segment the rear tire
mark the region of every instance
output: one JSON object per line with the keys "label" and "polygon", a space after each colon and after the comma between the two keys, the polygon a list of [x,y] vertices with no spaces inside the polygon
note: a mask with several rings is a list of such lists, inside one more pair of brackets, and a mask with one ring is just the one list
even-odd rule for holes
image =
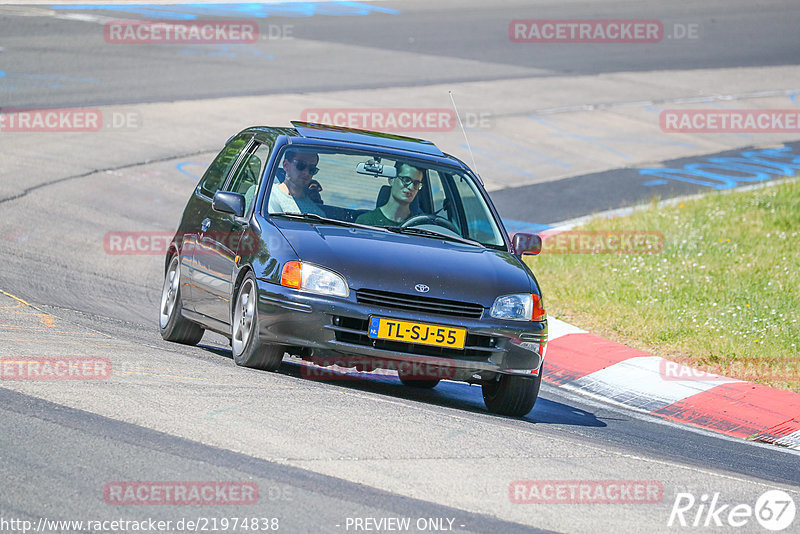
{"label": "rear tire", "polygon": [[266,345],[261,342],[258,333],[258,307],[257,286],[255,278],[252,272],[248,272],[237,291],[233,306],[231,341],[233,359],[237,365],[252,368],[270,371],[274,371],[280,368],[285,350],[283,346],[277,345]]}
{"label": "rear tire", "polygon": [[159,319],[160,333],[164,340],[190,345],[196,345],[203,337],[204,329],[200,326],[183,317],[181,313],[182,305],[180,286],[180,259],[176,253],[171,259],[166,273],[162,292]]}
{"label": "rear tire", "polygon": [[500,375],[499,379],[483,383],[482,388],[485,403],[489,411],[497,414],[518,417],[522,417],[526,415],[532,410],[537,399],[541,383],[541,368],[539,376],[531,377],[516,375]]}

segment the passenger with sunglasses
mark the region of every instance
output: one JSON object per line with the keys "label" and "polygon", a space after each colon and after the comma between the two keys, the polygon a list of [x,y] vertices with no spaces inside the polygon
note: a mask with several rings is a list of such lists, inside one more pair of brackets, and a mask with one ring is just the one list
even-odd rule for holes
{"label": "passenger with sunglasses", "polygon": [[423,174],[422,170],[406,163],[395,162],[396,177],[388,179],[391,189],[389,197],[386,203],[372,211],[363,214],[356,219],[356,223],[376,226],[399,226],[411,216],[410,206],[422,186]]}
{"label": "passenger with sunglasses", "polygon": [[317,153],[287,150],[282,165],[285,176],[282,182],[275,180],[272,187],[269,199],[268,208],[269,213],[314,213],[322,216],[326,215],[320,205],[307,195],[313,177],[319,170],[317,166],[319,159]]}

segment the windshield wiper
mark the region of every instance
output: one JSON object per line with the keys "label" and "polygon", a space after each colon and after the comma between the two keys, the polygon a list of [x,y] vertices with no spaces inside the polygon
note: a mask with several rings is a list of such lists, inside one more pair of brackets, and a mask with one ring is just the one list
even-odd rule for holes
{"label": "windshield wiper", "polygon": [[413,227],[391,226],[393,227],[386,227],[387,230],[399,233],[404,233],[427,236],[464,243],[465,244],[476,245],[483,248],[487,248],[483,244],[475,240],[459,236],[455,236],[421,228]]}
{"label": "windshield wiper", "polygon": [[325,217],[314,213],[276,212],[278,213],[269,213],[270,216],[278,216],[295,219],[304,220],[310,220],[317,221],[339,226],[360,228],[374,230],[386,230],[385,228],[362,224]]}

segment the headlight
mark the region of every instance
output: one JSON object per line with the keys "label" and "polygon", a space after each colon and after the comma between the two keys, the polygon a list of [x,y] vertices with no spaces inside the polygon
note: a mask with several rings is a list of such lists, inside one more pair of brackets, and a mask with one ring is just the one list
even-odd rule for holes
{"label": "headlight", "polygon": [[344,278],[338,274],[329,270],[312,264],[296,261],[290,261],[285,264],[282,272],[281,281],[282,286],[289,287],[305,291],[321,294],[343,297],[347,297],[349,293],[349,288]]}
{"label": "headlight", "polygon": [[545,319],[546,314],[541,302],[541,297],[536,294],[525,293],[500,296],[495,301],[489,314],[494,318],[510,320],[531,321],[541,321]]}

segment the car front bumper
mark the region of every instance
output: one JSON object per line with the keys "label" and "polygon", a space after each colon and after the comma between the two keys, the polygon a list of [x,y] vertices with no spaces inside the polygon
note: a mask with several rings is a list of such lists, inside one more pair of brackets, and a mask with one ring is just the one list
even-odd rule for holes
{"label": "car front bumper", "polygon": [[[536,322],[506,321],[490,318],[486,309],[481,319],[470,319],[407,311],[357,302],[352,292],[349,298],[339,298],[298,291],[260,280],[258,284],[259,337],[264,343],[277,344],[301,348],[296,352],[304,357],[333,363],[346,362],[350,364],[361,359],[379,363],[377,367],[393,367],[390,362],[410,362],[449,370],[444,376],[458,380],[467,380],[476,375],[486,378],[496,374],[519,374],[535,376],[539,373],[544,358],[547,338],[547,321]],[[464,350],[451,349],[396,341],[383,341],[369,338],[367,330],[370,316],[374,316],[454,327],[464,328],[468,331]]]}

